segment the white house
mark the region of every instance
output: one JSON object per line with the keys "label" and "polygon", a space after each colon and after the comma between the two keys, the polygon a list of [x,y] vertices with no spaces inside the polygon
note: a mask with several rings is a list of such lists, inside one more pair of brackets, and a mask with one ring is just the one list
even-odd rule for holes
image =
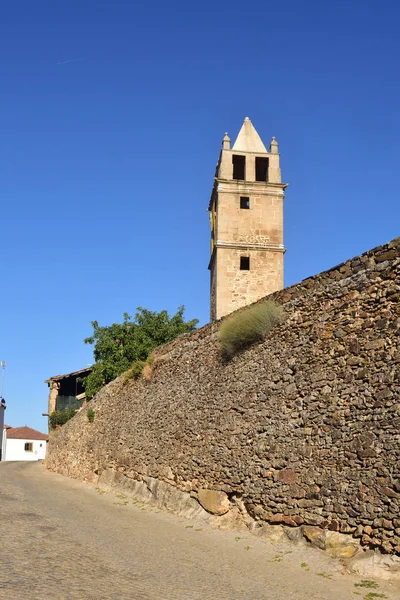
{"label": "white house", "polygon": [[49,436],[26,426],[18,427],[5,429],[3,435],[3,444],[5,451],[3,460],[10,461],[32,461],[43,460],[46,455],[46,449]]}

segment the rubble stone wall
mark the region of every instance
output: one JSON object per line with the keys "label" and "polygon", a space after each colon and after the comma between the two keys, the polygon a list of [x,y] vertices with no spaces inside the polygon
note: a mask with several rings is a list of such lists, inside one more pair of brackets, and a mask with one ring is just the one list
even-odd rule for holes
{"label": "rubble stone wall", "polygon": [[168,483],[196,497],[202,489],[222,491],[231,500],[240,500],[254,520],[297,526],[313,526],[354,535],[365,545],[400,555],[400,237],[393,241],[268,297],[283,305],[288,317],[267,338],[226,362],[221,358],[218,337],[218,323],[210,324],[158,350],[150,380],[144,379],[123,384],[121,378],[104,388],[90,403],[95,411],[95,422],[89,423],[85,409],[51,437],[47,463],[48,468],[73,477],[93,480],[111,469],[137,481],[149,476]]}

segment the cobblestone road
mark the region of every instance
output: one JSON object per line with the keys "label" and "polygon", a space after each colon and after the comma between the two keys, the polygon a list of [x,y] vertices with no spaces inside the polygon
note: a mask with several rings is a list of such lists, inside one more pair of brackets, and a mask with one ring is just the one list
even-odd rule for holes
{"label": "cobblestone road", "polygon": [[134,505],[130,500],[115,494],[102,494],[92,486],[46,472],[43,465],[36,463],[0,463],[0,565],[0,600],[265,600],[345,600],[371,598],[367,593],[384,594],[372,597],[399,600],[400,590],[381,582],[379,588],[371,590],[355,586],[361,579],[340,572],[337,564],[327,559],[319,552],[290,545],[272,545],[249,535],[216,531],[206,526],[143,506]]}

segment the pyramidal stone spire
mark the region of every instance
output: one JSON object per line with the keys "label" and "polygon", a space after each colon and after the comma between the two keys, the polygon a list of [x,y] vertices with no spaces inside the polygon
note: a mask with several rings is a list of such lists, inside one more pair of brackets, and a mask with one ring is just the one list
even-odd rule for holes
{"label": "pyramidal stone spire", "polygon": [[233,150],[241,152],[248,152],[267,153],[267,150],[262,141],[258,133],[252,123],[250,119],[246,117],[240,130],[232,149]]}

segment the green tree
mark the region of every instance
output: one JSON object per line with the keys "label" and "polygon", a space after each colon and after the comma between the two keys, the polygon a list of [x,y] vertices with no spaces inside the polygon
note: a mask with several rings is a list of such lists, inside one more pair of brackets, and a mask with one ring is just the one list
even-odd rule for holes
{"label": "green tree", "polygon": [[180,335],[192,331],[196,326],[199,320],[184,321],[184,307],[180,306],[176,314],[171,317],[165,310],[158,313],[139,307],[133,319],[125,312],[122,324],[116,323],[109,326],[100,326],[97,321],[90,322],[93,328],[93,334],[83,341],[87,344],[94,345],[94,357],[95,363],[89,376],[83,380],[87,399],[89,400],[105,385],[126,371],[137,361],[145,361],[151,352],[157,347],[171,341]]}

